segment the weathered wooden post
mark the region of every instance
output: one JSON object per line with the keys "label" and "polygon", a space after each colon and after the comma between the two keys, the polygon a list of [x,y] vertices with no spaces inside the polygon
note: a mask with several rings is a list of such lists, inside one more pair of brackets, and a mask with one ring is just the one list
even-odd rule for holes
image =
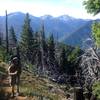
{"label": "weathered wooden post", "polygon": [[74,87],[74,100],[85,100],[84,97],[83,93],[83,89],[80,87]]}

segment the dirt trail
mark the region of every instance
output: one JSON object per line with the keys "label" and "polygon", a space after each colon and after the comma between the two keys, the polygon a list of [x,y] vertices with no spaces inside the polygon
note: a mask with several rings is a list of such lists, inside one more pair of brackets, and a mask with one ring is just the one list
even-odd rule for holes
{"label": "dirt trail", "polygon": [[12,92],[11,88],[9,84],[9,78],[6,72],[5,74],[0,76],[0,100],[27,100],[28,98],[24,96],[20,96],[22,95],[20,93],[19,96],[13,97],[11,96]]}

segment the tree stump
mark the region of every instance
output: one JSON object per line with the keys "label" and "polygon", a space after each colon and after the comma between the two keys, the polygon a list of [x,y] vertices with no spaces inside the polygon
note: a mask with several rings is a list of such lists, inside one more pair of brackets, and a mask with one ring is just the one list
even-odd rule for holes
{"label": "tree stump", "polygon": [[74,87],[74,100],[85,100],[84,97],[83,93],[83,89],[80,87]]}

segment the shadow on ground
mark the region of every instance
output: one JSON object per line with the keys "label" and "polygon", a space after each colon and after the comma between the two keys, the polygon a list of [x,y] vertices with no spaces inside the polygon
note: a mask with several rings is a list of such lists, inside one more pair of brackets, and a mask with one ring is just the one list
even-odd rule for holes
{"label": "shadow on ground", "polygon": [[5,92],[2,88],[0,91],[0,100],[9,100],[9,99],[11,95],[10,93],[5,93]]}

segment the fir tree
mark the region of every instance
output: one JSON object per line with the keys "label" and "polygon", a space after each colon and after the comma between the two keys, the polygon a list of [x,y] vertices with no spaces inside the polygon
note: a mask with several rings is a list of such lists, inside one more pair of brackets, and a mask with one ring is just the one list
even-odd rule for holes
{"label": "fir tree", "polygon": [[48,42],[48,61],[50,69],[52,69],[54,72],[55,70],[56,61],[55,56],[55,46],[53,34],[52,34],[49,39]]}
{"label": "fir tree", "polygon": [[60,69],[61,73],[66,72],[67,66],[68,68],[67,61],[66,52],[64,47],[63,46],[61,51],[60,58]]}
{"label": "fir tree", "polygon": [[78,66],[77,61],[78,57],[82,54],[82,52],[79,47],[75,47],[77,48],[74,48],[70,54],[68,56],[69,68],[69,72],[68,70],[69,74],[74,75],[76,71]]}
{"label": "fir tree", "polygon": [[21,39],[20,43],[22,51],[22,53],[26,60],[27,59],[28,61],[32,61],[33,53],[34,40],[33,37],[33,31],[30,25],[30,20],[28,12],[26,15],[26,18],[25,18],[23,27],[21,35]]}
{"label": "fir tree", "polygon": [[40,36],[39,32],[35,32],[34,35],[34,59],[33,57],[34,61],[34,64],[38,66],[37,67],[41,65],[41,59],[40,46],[41,42],[40,41]]}
{"label": "fir tree", "polygon": [[2,45],[2,41],[1,32],[0,33],[0,45]]}
{"label": "fir tree", "polygon": [[40,41],[41,43],[40,44],[44,52],[44,55],[46,55],[47,51],[47,45],[46,41],[45,32],[44,24],[42,22],[42,24],[39,36],[40,37]]}
{"label": "fir tree", "polygon": [[13,47],[16,47],[17,43],[17,40],[15,32],[13,26],[11,26],[9,30],[9,41],[11,42],[10,45],[12,42]]}
{"label": "fir tree", "polygon": [[47,64],[47,46],[45,36],[44,25],[43,23],[41,28],[40,35],[40,39],[39,37],[40,41],[39,39],[40,43],[40,51],[38,56],[40,56],[41,53],[41,65],[42,69],[41,67],[43,74],[45,74],[45,72]]}

